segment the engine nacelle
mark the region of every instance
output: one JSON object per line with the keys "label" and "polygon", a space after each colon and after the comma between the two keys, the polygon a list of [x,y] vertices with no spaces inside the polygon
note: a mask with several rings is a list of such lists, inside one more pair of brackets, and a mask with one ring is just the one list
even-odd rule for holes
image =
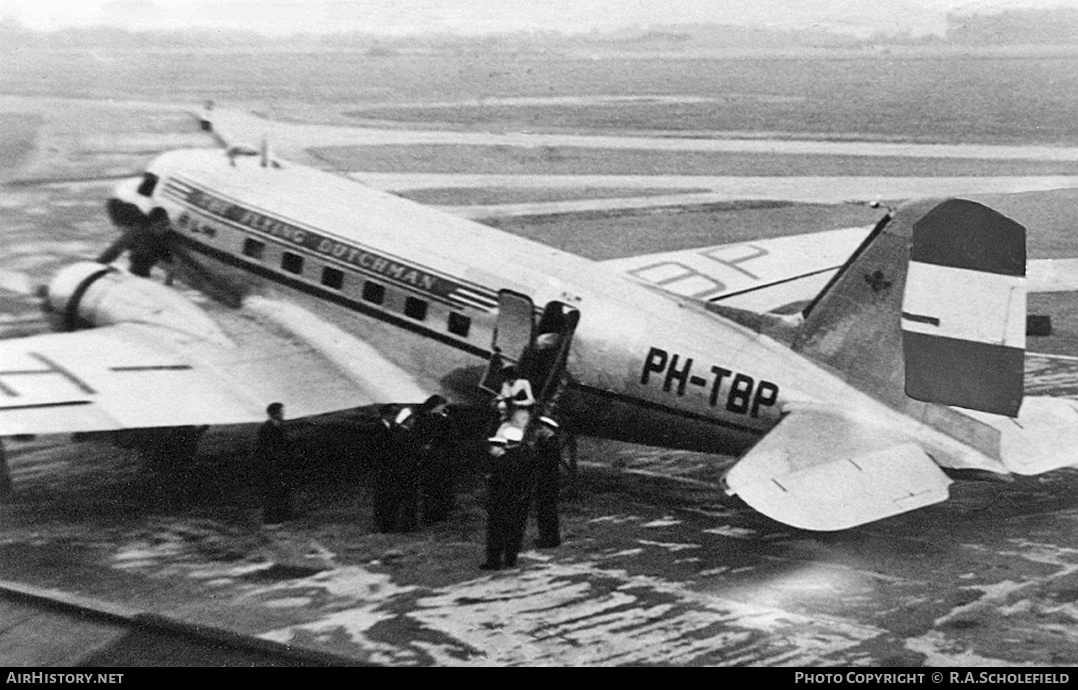
{"label": "engine nacelle", "polygon": [[124,323],[139,323],[160,326],[191,335],[196,338],[227,346],[232,344],[216,324],[202,309],[175,290],[152,280],[135,276],[108,265],[87,261],[71,265],[58,272],[48,287],[47,303],[61,319],[63,327],[68,330]]}

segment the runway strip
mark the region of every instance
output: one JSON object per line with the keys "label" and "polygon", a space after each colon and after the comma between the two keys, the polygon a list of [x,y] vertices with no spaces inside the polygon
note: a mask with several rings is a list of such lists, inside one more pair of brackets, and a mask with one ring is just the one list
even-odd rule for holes
{"label": "runway strip", "polygon": [[279,145],[312,148],[324,146],[410,144],[460,144],[522,147],[526,148],[556,146],[588,148],[774,154],[870,156],[892,156],[916,158],[960,158],[986,160],[1078,161],[1078,147],[920,144],[743,138],[702,138],[478,132],[392,129],[275,122],[235,110],[219,109],[213,112],[214,129],[228,140],[256,143],[264,136],[268,136]]}
{"label": "runway strip", "polygon": [[[843,203],[953,195],[1011,193],[1078,187],[1078,176],[938,177],[764,177],[653,175],[536,175],[490,174],[388,173],[370,173],[354,172],[349,177],[386,191],[432,188],[479,187],[529,188],[588,187],[639,188],[711,188],[711,193],[690,195],[697,204],[741,200],[780,200],[809,203]],[[614,207],[660,205],[663,197],[650,196],[647,204],[625,198],[608,200],[484,207],[486,215],[501,215],[521,207],[527,216],[539,209],[544,213],[556,212],[560,208],[577,211],[590,206]],[[466,215],[472,211],[446,207],[442,209]]]}

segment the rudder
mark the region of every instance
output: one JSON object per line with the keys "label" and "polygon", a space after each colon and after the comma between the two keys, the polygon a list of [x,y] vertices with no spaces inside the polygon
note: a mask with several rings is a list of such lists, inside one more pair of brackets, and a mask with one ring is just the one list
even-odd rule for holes
{"label": "rudder", "polygon": [[[1015,414],[1022,394],[1024,331],[1024,285],[1015,273],[1019,265],[1024,276],[1025,256],[1024,227],[979,203],[957,199],[909,202],[881,221],[806,311],[804,321],[793,348],[839,371],[852,384],[892,406],[984,448],[973,439],[981,434],[952,412],[925,403],[956,405],[999,414]],[[986,285],[994,297],[992,303],[981,308],[977,299]],[[981,358],[981,346],[1006,350],[988,349],[995,357]],[[1015,340],[1015,328],[1022,332],[1022,346]]]}
{"label": "rudder", "polygon": [[952,199],[941,203],[913,224],[913,238],[901,317],[902,323],[906,394],[914,399],[1016,417],[1023,398],[1026,313],[1025,271],[1026,267],[1025,227],[991,209],[971,201]]}

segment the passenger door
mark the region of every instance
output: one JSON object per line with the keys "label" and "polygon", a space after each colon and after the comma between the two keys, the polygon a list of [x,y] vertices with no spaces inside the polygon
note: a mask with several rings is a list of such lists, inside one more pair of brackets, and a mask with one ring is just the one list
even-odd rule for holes
{"label": "passenger door", "polygon": [[507,363],[519,364],[532,343],[534,327],[534,303],[529,297],[517,292],[503,289],[498,292],[498,313],[492,341],[492,349],[495,353],[479,387],[495,394],[501,389],[501,368]]}

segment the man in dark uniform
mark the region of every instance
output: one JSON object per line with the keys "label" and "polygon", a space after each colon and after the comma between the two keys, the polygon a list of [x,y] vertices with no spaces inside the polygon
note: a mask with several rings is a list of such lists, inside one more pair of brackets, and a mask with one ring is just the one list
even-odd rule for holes
{"label": "man in dark uniform", "polygon": [[171,253],[169,245],[169,224],[167,214],[163,209],[156,208],[150,214],[147,222],[132,232],[129,251],[130,270],[132,274],[143,277],[149,277],[151,269],[160,261],[171,264]]}
{"label": "man in dark uniform", "polygon": [[393,427],[396,411],[391,404],[380,407],[378,424],[373,429],[369,447],[373,452],[375,463],[373,471],[373,504],[375,527],[380,532],[387,533],[395,530],[397,513],[399,508],[399,495],[398,475],[400,459],[400,450]]}
{"label": "man in dark uniform", "polygon": [[535,463],[533,472],[536,521],[539,535],[535,542],[537,548],[551,548],[559,546],[561,542],[558,510],[561,454],[561,446],[557,431],[557,423],[551,418],[543,416],[535,431]]}
{"label": "man in dark uniform", "polygon": [[479,567],[484,570],[498,570],[504,567],[514,567],[522,544],[528,504],[530,500],[529,467],[532,461],[532,451],[524,442],[524,430],[521,421],[526,422],[527,414],[524,410],[520,415],[524,420],[510,420],[502,424],[495,436],[490,439],[490,467],[487,479],[487,523],[486,560]]}
{"label": "man in dark uniform", "polygon": [[377,452],[376,466],[374,472],[374,515],[376,528],[381,532],[413,532],[418,525],[419,489],[419,470],[418,465],[420,453],[415,432],[416,415],[411,407],[397,408],[391,405],[384,405],[380,411],[380,428],[377,432],[374,441]]}
{"label": "man in dark uniform", "polygon": [[[171,264],[172,255],[169,243],[169,223],[167,214],[162,208],[154,209],[148,217],[141,214],[136,207],[134,211],[124,213],[110,208],[109,212],[125,221],[123,235],[98,256],[97,261],[101,263],[112,263],[127,249],[128,253],[130,272],[136,276],[149,277],[152,268],[160,261]],[[116,209],[126,208],[121,203]]]}
{"label": "man in dark uniform", "polygon": [[393,424],[394,440],[399,459],[396,470],[397,476],[397,505],[395,531],[404,533],[416,531],[419,523],[420,475],[419,465],[421,457],[421,449],[416,431],[417,415],[412,407],[404,407],[398,413]]}
{"label": "man in dark uniform", "polygon": [[399,408],[385,404],[380,410],[380,418],[374,441],[377,462],[374,472],[374,515],[376,527],[380,532],[407,532],[416,529],[418,522],[418,471],[417,466],[419,450],[416,445],[415,430],[416,415],[410,407]]}
{"label": "man in dark uniform", "polygon": [[292,446],[283,426],[284,410],[282,403],[274,402],[267,407],[268,420],[260,427],[256,442],[256,452],[260,465],[261,483],[263,503],[263,523],[268,524],[279,524],[294,517],[292,505],[291,490],[294,457]]}
{"label": "man in dark uniform", "polygon": [[415,436],[420,455],[419,462],[423,499],[423,517],[425,522],[432,523],[445,521],[452,509],[454,500],[453,449],[452,431],[447,414],[447,400],[439,395],[433,395],[416,409]]}

